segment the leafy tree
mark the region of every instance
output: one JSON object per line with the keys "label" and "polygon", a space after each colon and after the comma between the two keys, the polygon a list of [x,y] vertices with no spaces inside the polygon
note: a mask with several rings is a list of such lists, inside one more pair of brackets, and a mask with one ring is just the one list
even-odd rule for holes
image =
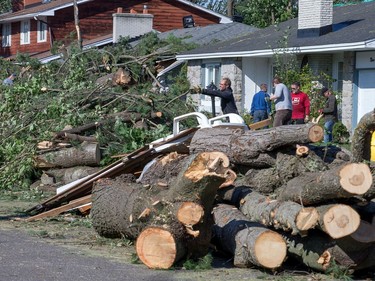
{"label": "leafy tree", "polygon": [[2,13],[9,12],[11,9],[11,0],[0,0],[0,14]]}

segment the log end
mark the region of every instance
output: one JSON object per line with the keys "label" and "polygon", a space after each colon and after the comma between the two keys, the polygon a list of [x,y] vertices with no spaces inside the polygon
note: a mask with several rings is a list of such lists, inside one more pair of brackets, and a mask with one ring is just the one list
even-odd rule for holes
{"label": "log end", "polygon": [[313,143],[318,142],[322,140],[324,135],[324,129],[319,125],[316,124],[312,126],[311,127],[309,131],[309,135],[308,133],[309,138]]}
{"label": "log end", "polygon": [[151,227],[141,232],[136,241],[136,251],[139,258],[147,267],[154,269],[169,269],[173,265],[176,260],[177,256],[177,247],[176,242],[172,234],[167,230],[161,228]]}
{"label": "log end", "polygon": [[353,233],[358,229],[361,220],[359,215],[354,209],[349,206],[341,204],[332,206],[323,216],[324,231],[328,234],[333,238],[336,239],[344,237]]}
{"label": "log end", "polygon": [[193,202],[183,202],[179,208],[177,212],[177,218],[182,224],[187,225],[195,225],[200,222],[203,218],[204,214],[204,210],[202,206]]}
{"label": "log end", "polygon": [[303,232],[313,228],[318,224],[319,216],[319,214],[315,207],[309,207],[307,208],[302,208],[300,212],[298,214],[296,218],[296,225],[298,230]]}
{"label": "log end", "polygon": [[363,163],[351,163],[346,165],[340,170],[339,174],[340,180],[340,184],[344,190],[352,194],[361,195],[365,193],[369,190],[372,185],[372,175],[370,169],[368,165]]}
{"label": "log end", "polygon": [[214,174],[220,176],[224,178],[228,167],[230,163],[228,157],[224,153],[220,152],[201,152],[195,159],[186,171],[184,175],[193,182],[197,182],[204,177],[208,175]]}
{"label": "log end", "polygon": [[260,265],[266,268],[272,269],[280,267],[284,261],[286,257],[287,253],[287,247],[286,243],[280,234],[273,231],[266,231],[259,236],[256,240],[255,245],[255,255]]}

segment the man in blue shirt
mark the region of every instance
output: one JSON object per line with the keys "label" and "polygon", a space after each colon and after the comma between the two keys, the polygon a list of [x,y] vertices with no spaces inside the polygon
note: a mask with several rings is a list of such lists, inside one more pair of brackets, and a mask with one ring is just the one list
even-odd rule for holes
{"label": "man in blue shirt", "polygon": [[254,95],[251,106],[250,114],[253,118],[253,123],[259,122],[263,120],[267,119],[270,114],[271,110],[270,96],[267,92],[268,86],[267,88],[267,84],[263,83],[260,86],[260,91]]}

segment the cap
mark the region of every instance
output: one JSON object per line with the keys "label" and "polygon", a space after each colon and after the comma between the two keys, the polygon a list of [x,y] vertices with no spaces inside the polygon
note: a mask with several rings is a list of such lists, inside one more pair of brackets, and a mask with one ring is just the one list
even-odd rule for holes
{"label": "cap", "polygon": [[327,87],[323,87],[320,92],[320,95],[323,96],[324,96],[324,95],[329,89]]}

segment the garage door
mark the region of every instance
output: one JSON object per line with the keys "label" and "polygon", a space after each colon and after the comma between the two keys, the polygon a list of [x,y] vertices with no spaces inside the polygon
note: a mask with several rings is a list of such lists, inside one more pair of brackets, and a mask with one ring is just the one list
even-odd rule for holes
{"label": "garage door", "polygon": [[371,69],[371,70],[359,70],[358,91],[358,103],[357,124],[362,116],[371,111],[375,109],[375,70]]}

